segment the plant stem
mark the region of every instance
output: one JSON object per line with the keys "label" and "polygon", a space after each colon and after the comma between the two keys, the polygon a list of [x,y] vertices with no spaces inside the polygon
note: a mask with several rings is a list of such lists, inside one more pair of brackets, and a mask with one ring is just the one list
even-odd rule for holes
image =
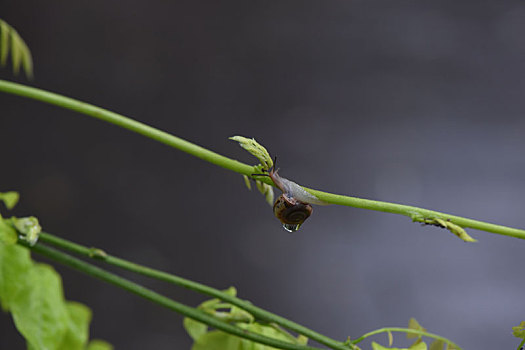
{"label": "plant stem", "polygon": [[254,171],[254,167],[226,157],[180,138],[155,128],[121,115],[99,107],[64,96],[54,93],[20,84],[7,81],[0,79],[0,91],[40,101],[78,112],[110,123],[137,133],[202,159],[211,163],[242,174],[251,175]]}
{"label": "plant stem", "polygon": [[404,215],[413,218],[437,218],[450,221],[464,228],[471,228],[479,230],[518,238],[525,239],[525,230],[494,224],[440,212],[412,206],[387,202],[366,199],[334,194],[306,188],[304,189],[317,197],[321,200],[331,204],[343,205],[347,206]]}
{"label": "plant stem", "polygon": [[[0,91],[29,98],[69,109],[116,125],[143,135],[217,165],[250,177],[255,171],[254,167],[226,157],[182,139],[137,121],[99,107],[57,94],[28,86],[7,81],[0,79]],[[450,221],[460,226],[518,238],[525,239],[525,230],[512,228],[457,216],[421,208],[393,203],[334,194],[306,188],[304,189],[327,203],[405,215],[411,218],[417,217],[424,218],[437,218]],[[258,177],[257,180],[274,185],[269,178]]]}
{"label": "plant stem", "polygon": [[413,334],[427,337],[435,339],[440,340],[453,346],[458,350],[462,350],[459,346],[453,342],[441,336],[423,331],[408,328],[392,327],[387,327],[378,329],[365,334],[354,340],[350,342],[353,344],[357,344],[367,338],[374,335],[382,333],[391,332],[401,332],[409,334]]}
{"label": "plant stem", "polygon": [[49,244],[68,251],[88,257],[99,259],[111,265],[115,266],[143,275],[180,286],[197,292],[217,298],[243,309],[251,314],[258,320],[277,324],[292,331],[296,332],[333,349],[346,350],[349,348],[342,343],[318,333],[310,329],[277,315],[255,306],[249,302],[227,294],[217,289],[171,274],[150,268],[122,259],[103,253],[95,249],[86,247],[66,240],[50,234],[41,232],[39,237],[39,241]]}
{"label": "plant stem", "polygon": [[524,338],[518,346],[517,350],[521,350],[523,349],[523,345],[525,345],[525,340]]}
{"label": "plant stem", "polygon": [[176,312],[208,325],[224,332],[262,344],[281,349],[294,350],[320,350],[322,349],[296,344],[288,343],[265,336],[244,330],[240,328],[220,320],[208,314],[203,311],[180,303],[133,282],[105,270],[64,253],[48,247],[39,243],[33,246],[29,246],[26,242],[20,241],[20,244],[39,254],[72,268],[128,291]]}

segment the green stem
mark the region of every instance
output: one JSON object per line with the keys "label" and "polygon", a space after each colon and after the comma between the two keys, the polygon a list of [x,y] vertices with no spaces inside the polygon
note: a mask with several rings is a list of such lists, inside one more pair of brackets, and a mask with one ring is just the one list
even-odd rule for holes
{"label": "green stem", "polygon": [[[137,121],[99,107],[57,94],[31,87],[3,80],[0,80],[0,91],[37,100],[81,113],[116,125],[138,133],[222,167],[251,177],[254,172],[254,167],[223,156],[187,141]],[[525,230],[512,228],[425,209],[411,206],[334,194],[311,189],[304,188],[320,199],[328,203],[399,214],[410,217],[437,218],[450,221],[460,226],[518,238],[525,239]],[[261,181],[273,185],[269,178],[257,177]]]}
{"label": "green stem", "polygon": [[517,349],[517,350],[521,350],[523,346],[524,344],[525,346],[525,339],[523,339],[519,345]]}
{"label": "green stem", "polygon": [[199,321],[224,332],[262,344],[280,349],[295,350],[320,350],[322,349],[296,344],[288,343],[265,336],[244,330],[240,328],[220,320],[198,309],[182,304],[126,279],[69,255],[48,247],[39,243],[33,246],[21,241],[19,243],[35,252],[60,263],[128,291],[192,319]]}
{"label": "green stem", "polygon": [[249,302],[227,294],[217,289],[164,272],[150,268],[122,259],[106,254],[102,251],[77,244],[47,233],[41,233],[38,241],[43,242],[74,253],[93,258],[100,259],[109,264],[143,275],[180,286],[197,292],[217,298],[236,306],[250,313],[258,320],[277,324],[292,331],[296,332],[333,349],[344,350],[349,349],[342,343],[318,333],[299,324],[255,306]]}
{"label": "green stem", "polygon": [[458,350],[462,350],[459,346],[453,342],[441,336],[423,331],[408,328],[394,327],[387,327],[378,329],[365,334],[354,340],[350,342],[353,344],[357,344],[367,338],[374,335],[382,333],[393,332],[401,332],[409,334],[413,334],[427,337],[435,339],[440,340],[453,346]]}
{"label": "green stem", "polygon": [[404,215],[413,218],[437,218],[450,221],[464,228],[471,228],[479,230],[518,238],[525,239],[525,230],[513,228],[462,217],[440,212],[417,207],[387,202],[378,201],[347,196],[335,194],[304,188],[309,192],[317,197],[321,200],[331,204],[343,205],[348,206],[385,212]]}
{"label": "green stem", "polygon": [[132,131],[202,159],[211,163],[242,174],[251,175],[254,171],[254,167],[242,163],[226,157],[163,131],[105,109],[96,106],[54,93],[20,84],[2,80],[0,80],[0,91],[40,101],[78,112],[110,123]]}

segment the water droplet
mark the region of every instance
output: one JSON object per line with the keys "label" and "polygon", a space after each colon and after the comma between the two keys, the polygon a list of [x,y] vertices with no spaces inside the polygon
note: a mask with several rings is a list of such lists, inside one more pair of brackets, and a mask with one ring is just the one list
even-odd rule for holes
{"label": "water droplet", "polygon": [[296,231],[300,228],[301,225],[299,224],[287,224],[283,223],[283,225],[282,225],[285,230],[291,233],[292,233]]}

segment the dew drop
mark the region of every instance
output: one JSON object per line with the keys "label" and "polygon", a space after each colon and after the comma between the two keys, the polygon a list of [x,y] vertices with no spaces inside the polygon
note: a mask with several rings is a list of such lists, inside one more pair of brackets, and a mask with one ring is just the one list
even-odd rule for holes
{"label": "dew drop", "polygon": [[300,228],[301,225],[299,224],[284,224],[282,225],[285,230],[291,233],[292,233],[296,231]]}

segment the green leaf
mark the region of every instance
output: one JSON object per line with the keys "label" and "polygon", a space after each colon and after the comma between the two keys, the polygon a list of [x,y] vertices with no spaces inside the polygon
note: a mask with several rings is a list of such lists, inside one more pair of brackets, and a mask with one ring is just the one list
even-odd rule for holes
{"label": "green leaf", "polygon": [[518,326],[512,327],[513,335],[518,338],[525,338],[525,321],[522,321]]}
{"label": "green leaf", "polygon": [[113,346],[109,343],[105,341],[96,339],[90,342],[86,350],[113,350]]}
{"label": "green leaf", "polygon": [[[216,298],[205,301],[199,305],[199,309],[203,310],[217,318],[233,324],[246,331],[262,335],[290,343],[306,345],[308,340],[305,336],[300,336],[296,338],[277,326],[273,325],[264,325],[254,322],[254,317],[246,311]],[[199,322],[186,317],[183,322],[183,326],[194,342],[192,350],[226,350],[230,349],[235,350],[273,350],[274,348],[266,346],[216,330],[208,331],[208,326]],[[230,296],[234,296],[238,293],[233,286],[224,292]],[[225,309],[229,311],[221,311]]]}
{"label": "green leaf", "polygon": [[309,338],[305,336],[300,334],[301,335],[298,335],[297,339],[297,343],[301,345],[307,345]]}
{"label": "green leaf", "polygon": [[58,349],[63,340],[67,330],[69,321],[68,313],[66,309],[62,293],[62,286],[60,276],[49,266],[42,264],[36,264],[24,276],[25,283],[15,296],[10,306],[14,322],[17,328],[27,341],[28,345],[36,349]]}
{"label": "green leaf", "polygon": [[8,24],[2,20],[0,20],[0,65],[3,66],[6,64],[9,51],[9,44],[8,42],[9,38],[9,34],[10,28]]}
{"label": "green leaf", "polygon": [[33,74],[33,65],[31,53],[27,45],[14,28],[12,27],[4,21],[0,20],[0,65],[5,66],[9,52],[10,50],[13,70],[14,74],[17,75],[21,66],[29,79],[31,79]]}
{"label": "green leaf", "polygon": [[187,317],[183,319],[183,326],[186,331],[194,341],[196,341],[207,332],[208,328],[208,326],[207,325]]}
{"label": "green leaf", "polygon": [[243,175],[243,178],[246,186],[250,191],[251,189],[251,183],[249,177],[245,175]]}
{"label": "green leaf", "polygon": [[241,338],[236,337],[220,331],[215,330],[205,334],[195,341],[191,349],[192,350],[245,350],[246,348],[241,347]]}
{"label": "green leaf", "polygon": [[419,342],[421,343],[414,344],[408,348],[411,350],[427,350],[428,348],[426,343],[424,342]]}
{"label": "green leaf", "polygon": [[12,191],[8,191],[10,192],[0,192],[0,201],[3,201],[7,209],[12,209],[17,204],[19,199],[19,195],[18,192]]}
{"label": "green leaf", "polygon": [[7,245],[0,242],[0,301],[3,310],[8,311],[11,307],[13,300],[19,292],[24,286],[25,277],[32,268],[33,264],[31,260],[29,250],[17,245]]}
{"label": "green leaf", "polygon": [[0,244],[2,244],[11,245],[16,243],[18,239],[18,236],[16,230],[10,225],[6,223],[6,220],[3,220],[0,216]]}
{"label": "green leaf", "polygon": [[436,340],[432,342],[429,348],[429,350],[443,350],[443,348],[445,344],[442,340]]}
{"label": "green leaf", "polygon": [[411,215],[411,217],[414,222],[420,222],[426,225],[431,225],[443,228],[445,228],[455,235],[461,239],[466,242],[477,242],[477,240],[468,235],[466,231],[460,226],[451,222],[450,219],[446,220],[439,218],[426,218],[418,214]]}
{"label": "green leaf", "polygon": [[477,242],[477,240],[473,238],[469,235],[467,233],[462,227],[451,222],[447,221],[446,228],[451,232],[461,239],[466,242]]}
{"label": "green leaf", "polygon": [[409,348],[397,348],[385,347],[375,342],[372,342],[372,349],[375,350],[427,350],[427,346],[426,343],[422,342],[414,345]]}
{"label": "green leaf", "polygon": [[89,339],[89,326],[92,316],[91,310],[83,304],[76,302],[67,302],[66,305],[69,317],[68,329],[60,346],[58,349],[63,350],[75,350],[73,349],[83,350]]}
{"label": "green leaf", "polygon": [[258,159],[265,170],[269,170],[273,165],[273,161],[271,157],[265,147],[258,143],[254,138],[250,139],[242,136],[234,136],[229,138],[230,139],[239,143],[242,148],[243,148],[253,155]]}
{"label": "green leaf", "polygon": [[[421,331],[426,332],[426,329],[420,325],[418,321],[414,318],[410,318],[408,325],[408,328]],[[408,339],[413,338],[419,338],[422,336],[415,334],[411,333],[407,333],[407,335],[406,335]]]}
{"label": "green leaf", "polygon": [[274,195],[273,188],[272,186],[257,180],[256,181],[256,185],[260,193],[264,195],[266,201],[269,205],[273,207],[274,203]]}

